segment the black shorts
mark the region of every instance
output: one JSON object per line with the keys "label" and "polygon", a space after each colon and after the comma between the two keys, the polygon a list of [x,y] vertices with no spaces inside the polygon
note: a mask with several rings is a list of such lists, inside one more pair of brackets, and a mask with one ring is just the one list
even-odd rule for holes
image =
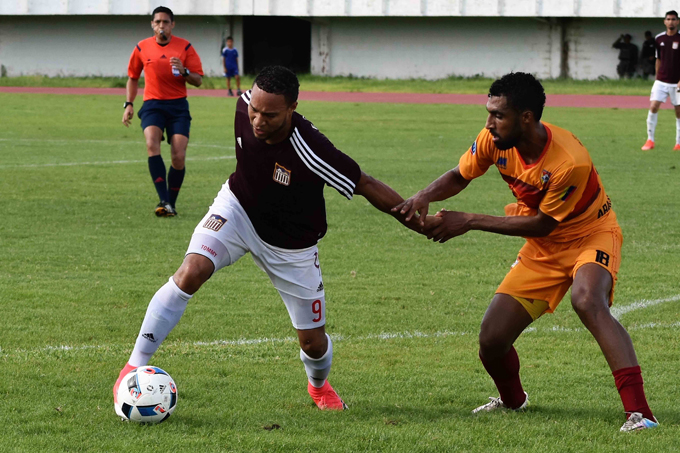
{"label": "black shorts", "polygon": [[170,100],[150,100],[144,101],[142,107],[138,112],[138,116],[141,121],[141,126],[143,130],[150,126],[156,126],[166,133],[168,143],[171,143],[171,137],[175,134],[183,135],[189,138],[191,118],[189,111],[189,105],[186,98]]}

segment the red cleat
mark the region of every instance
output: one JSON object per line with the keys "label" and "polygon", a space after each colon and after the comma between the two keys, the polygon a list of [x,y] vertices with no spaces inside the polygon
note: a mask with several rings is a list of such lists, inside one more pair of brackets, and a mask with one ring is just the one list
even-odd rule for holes
{"label": "red cleat", "polygon": [[121,371],[118,378],[113,387],[114,407],[116,412],[119,416],[123,417],[122,411],[117,402],[117,395],[119,386],[123,378],[129,373],[138,367],[133,366],[127,363]]}
{"label": "red cleat", "polygon": [[654,141],[650,140],[647,140],[643,146],[642,145],[641,150],[649,150],[654,149],[655,145]]}
{"label": "red cleat", "polygon": [[329,383],[327,380],[321,388],[317,388],[308,383],[308,392],[319,409],[324,410],[336,410],[341,411],[349,408],[348,407]]}
{"label": "red cleat", "polygon": [[673,149],[673,151],[680,151],[680,144],[676,144]]}

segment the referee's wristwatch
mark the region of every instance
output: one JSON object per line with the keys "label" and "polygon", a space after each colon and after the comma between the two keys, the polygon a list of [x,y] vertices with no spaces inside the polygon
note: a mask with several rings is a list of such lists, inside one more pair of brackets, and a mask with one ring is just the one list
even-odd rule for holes
{"label": "referee's wristwatch", "polygon": [[126,101],[125,103],[124,101],[124,109],[128,107],[126,106],[133,106],[133,102]]}
{"label": "referee's wristwatch", "polygon": [[184,68],[184,72],[182,74],[183,77],[186,77],[190,75],[190,71],[186,68]]}

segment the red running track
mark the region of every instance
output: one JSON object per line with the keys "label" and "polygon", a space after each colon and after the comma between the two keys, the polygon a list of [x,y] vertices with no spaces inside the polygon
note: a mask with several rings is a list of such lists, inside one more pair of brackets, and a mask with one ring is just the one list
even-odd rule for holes
{"label": "red running track", "polygon": [[[445,94],[423,93],[370,93],[348,92],[325,92],[301,91],[299,100],[314,101],[368,103],[445,104],[471,104],[482,105],[486,103],[487,96],[479,94]],[[631,109],[649,109],[649,96],[584,95],[564,95],[554,94],[547,96],[547,106],[554,107],[585,107]],[[42,87],[0,87],[0,93],[28,93],[78,95],[112,95],[125,96],[125,88],[64,88]],[[227,97],[227,90],[222,89],[208,90],[189,89],[189,97],[199,96],[208,97]],[[673,107],[669,103],[663,103],[662,108],[669,109]],[[143,96],[143,90],[139,90],[139,96]]]}

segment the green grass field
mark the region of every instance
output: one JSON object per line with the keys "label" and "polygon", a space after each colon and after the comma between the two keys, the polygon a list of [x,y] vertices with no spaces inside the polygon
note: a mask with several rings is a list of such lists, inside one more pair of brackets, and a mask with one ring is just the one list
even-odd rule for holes
{"label": "green grass field", "polygon": [[[352,77],[327,77],[303,74],[299,76],[301,88],[307,91],[382,92],[449,93],[474,94],[486,94],[494,79],[481,77],[452,77],[436,80],[413,79],[401,80]],[[637,95],[649,96],[653,81],[637,78],[620,80],[614,79],[591,80],[553,79],[542,80],[547,94]],[[119,77],[66,77],[20,76],[19,77],[0,77],[0,86],[80,87],[97,88],[125,88],[127,78]],[[226,89],[226,83],[224,77],[204,77],[203,83],[199,89]],[[253,75],[243,75],[242,80],[242,87],[251,87],[253,80]],[[144,85],[143,77],[140,81],[140,88]]]}
{"label": "green grass field", "polygon": [[[497,393],[477,357],[476,335],[486,307],[523,241],[475,231],[442,245],[431,243],[374,209],[360,196],[349,202],[330,188],[326,191],[329,233],[319,245],[328,301],[328,330],[336,341],[331,382],[351,408],[342,414],[317,411],[306,391],[306,379],[285,307],[265,276],[248,257],[215,275],[192,299],[184,317],[151,362],[171,372],[180,390],[177,410],[166,423],[150,427],[121,422],[113,413],[111,388],[132,347],[150,297],[178,267],[195,226],[234,167],[233,98],[191,98],[193,123],[187,174],[175,218],[156,218],[152,213],[157,200],[148,173],[143,139],[137,118],[130,130],[122,127],[119,96],[0,95],[4,113],[0,133],[0,314],[0,451],[137,451],[150,448],[177,451],[522,451],[565,452],[676,451],[680,448],[678,367],[679,345],[680,153],[672,152],[675,127],[671,111],[660,111],[656,151],[642,154],[646,111],[560,108],[547,109],[544,119],[572,130],[590,150],[623,228],[625,239],[615,307],[629,309],[619,317],[633,338],[643,370],[649,402],[661,423],[661,429],[622,435],[623,410],[610,372],[594,340],[582,327],[566,298],[556,313],[540,319],[516,344],[522,363],[522,378],[532,402],[529,412],[471,415],[469,411]],[[336,145],[357,160],[365,170],[408,197],[454,165],[484,124],[484,106],[366,104],[305,102],[298,106]],[[513,196],[493,170],[454,199],[434,206],[500,215]]]}

